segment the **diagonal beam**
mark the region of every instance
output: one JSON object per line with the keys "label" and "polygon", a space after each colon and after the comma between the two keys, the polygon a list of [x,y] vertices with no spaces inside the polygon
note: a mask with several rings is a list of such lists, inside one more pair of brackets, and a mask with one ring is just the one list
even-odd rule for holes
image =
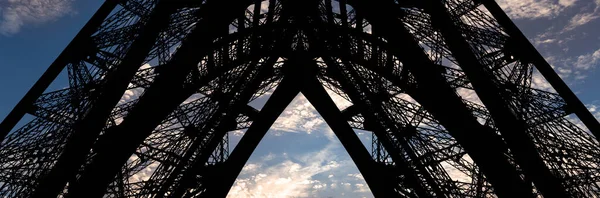
{"label": "diagonal beam", "polygon": [[315,77],[306,82],[305,86],[302,90],[302,92],[307,99],[315,108],[336,135],[357,166],[375,197],[395,197],[394,186],[396,185],[390,176],[382,173],[368,151],[363,145],[359,138],[348,123],[345,120],[342,114],[320,83]]}
{"label": "diagonal beam", "polygon": [[164,118],[195,91],[193,86],[183,86],[189,73],[198,63],[202,57],[213,50],[213,39],[223,34],[207,27],[224,27],[235,12],[245,8],[245,1],[238,1],[234,3],[227,1],[209,1],[205,5],[210,8],[207,12],[208,19],[199,21],[195,29],[188,36],[171,60],[170,67],[163,68],[152,84],[140,98],[134,109],[130,111],[122,123],[111,130],[107,130],[103,137],[96,144],[100,150],[92,159],[76,182],[69,185],[69,197],[101,197],[108,185],[129,157],[144,140]]}
{"label": "diagonal beam", "polygon": [[480,0],[491,14],[510,36],[517,40],[517,42],[526,48],[521,51],[527,52],[527,57],[531,59],[538,70],[557,92],[567,103],[569,108],[573,110],[577,116],[594,135],[600,142],[600,124],[596,118],[589,111],[585,106],[554,70],[551,66],[535,48],[518,28],[510,19],[507,15],[494,0]]}
{"label": "diagonal beam", "polygon": [[[303,68],[299,69],[292,69],[292,72],[285,76],[280,84],[259,113],[257,118],[246,132],[222,168],[220,174],[215,174],[212,185],[202,197],[225,197],[245,164],[261,140],[278,117],[298,93],[303,92],[306,97],[314,106],[341,141],[367,182],[367,183],[376,197],[388,197],[391,195],[396,194],[393,189],[394,182],[390,179],[380,179],[387,176],[381,173],[368,152],[347,122],[343,118],[341,112],[336,108],[334,103],[320,84],[313,72],[312,76]],[[300,63],[306,63],[314,65],[314,62],[301,61]],[[297,62],[293,66],[306,66]]]}
{"label": "diagonal beam", "polygon": [[35,102],[51,84],[65,67],[65,66],[71,62],[75,54],[79,54],[77,52],[86,51],[82,48],[91,48],[94,46],[84,46],[88,44],[87,40],[101,25],[105,18],[109,16],[111,12],[117,5],[119,1],[115,0],[107,0],[98,10],[80,31],[73,40],[49,67],[40,78],[26,94],[17,104],[15,107],[0,124],[0,145],[7,135],[30,109]]}
{"label": "diagonal beam", "polygon": [[268,100],[264,106],[258,114],[257,118],[246,132],[229,157],[220,173],[222,174],[215,174],[215,178],[209,179],[212,183],[207,183],[207,192],[201,195],[201,197],[225,197],[243,167],[260,141],[266,134],[268,130],[279,116],[300,91],[300,87],[297,84],[298,78],[290,77],[283,79]]}
{"label": "diagonal beam", "polygon": [[121,63],[117,65],[115,70],[107,75],[105,79],[106,81],[98,91],[93,94],[93,105],[86,115],[74,125],[72,135],[67,141],[63,152],[47,175],[42,178],[34,193],[33,197],[45,197],[49,195],[56,195],[62,191],[68,180],[73,178],[77,172],[79,167],[85,162],[85,158],[92,147],[95,140],[105,126],[106,122],[110,115],[114,106],[118,103],[130,82],[152,48],[161,31],[168,25],[170,12],[172,11],[169,6],[159,4],[158,8],[153,11],[148,24],[144,27],[142,32],[138,38],[133,42],[130,49]]}
{"label": "diagonal beam", "polygon": [[[404,176],[405,183],[420,197],[431,197],[430,191],[427,188],[426,183],[422,181],[420,176],[430,175],[426,172],[419,174],[419,172],[410,167],[406,161],[404,154],[400,152],[400,147],[398,146],[398,142],[393,140],[393,136],[387,135],[385,129],[377,123],[377,124],[372,125],[375,129],[373,131],[386,149],[390,154],[395,164],[395,168],[399,169],[400,173]],[[366,91],[362,81],[356,82],[350,82],[342,72],[341,66],[328,58],[325,61],[329,67],[327,73],[336,79],[351,98],[359,112],[365,117],[365,123],[369,120],[373,122],[377,122],[379,118],[376,118],[374,112],[369,110],[375,107],[367,105],[367,104],[361,96],[362,92]],[[381,103],[377,101],[369,101],[373,103]],[[430,180],[425,180],[429,183],[433,182]],[[369,95],[371,93],[365,93],[365,95]],[[402,148],[405,148],[403,144]]]}
{"label": "diagonal beam", "polygon": [[[370,4],[360,1],[351,0],[358,13],[364,14],[366,18],[370,19],[371,24],[387,39],[390,45],[386,49],[402,60],[403,64],[407,66],[415,77],[419,87],[409,94],[420,103],[438,119],[469,153],[475,162],[482,170],[500,197],[531,197],[531,187],[523,180],[498,146],[503,145],[493,138],[493,132],[477,123],[453,90],[449,89],[449,86],[440,73],[429,69],[431,62],[422,49],[399,20],[393,20],[392,17],[387,18],[382,15],[376,15],[372,13],[387,13],[391,15],[395,14],[394,4],[390,1]],[[382,76],[387,76],[391,79],[398,78],[381,72]],[[445,99],[439,100],[442,95]],[[492,142],[494,146],[487,145]],[[398,83],[397,80],[390,81]],[[452,106],[452,110],[447,109]]]}
{"label": "diagonal beam", "polygon": [[567,193],[560,180],[547,166],[538,152],[536,147],[527,133],[527,123],[519,117],[518,113],[512,111],[509,103],[504,100],[505,96],[504,92],[493,79],[495,79],[478,60],[470,46],[460,31],[457,22],[453,21],[451,16],[446,9],[442,2],[430,0],[429,10],[428,11],[431,15],[434,26],[439,29],[451,52],[452,52],[460,66],[467,75],[471,82],[475,91],[490,112],[497,126],[514,154],[516,162],[524,169],[525,175],[531,179],[544,197],[568,197]]}

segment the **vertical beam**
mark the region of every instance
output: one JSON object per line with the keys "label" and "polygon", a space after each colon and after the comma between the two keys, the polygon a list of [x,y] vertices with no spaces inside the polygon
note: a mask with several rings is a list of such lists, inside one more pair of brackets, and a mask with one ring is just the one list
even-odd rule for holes
{"label": "vertical beam", "polygon": [[119,1],[117,0],[108,0],[102,4],[102,5],[75,37],[32,87],[0,124],[0,145],[8,134],[22,118],[31,108],[33,104],[43,93],[62,71],[67,64],[74,61],[74,58],[84,57],[79,53],[92,46],[87,46],[89,39],[97,30],[101,25],[105,18],[109,16],[111,12],[117,5]]}
{"label": "vertical beam", "polygon": [[87,114],[74,125],[72,135],[66,143],[64,150],[51,170],[47,175],[43,177],[34,194],[33,197],[45,197],[49,195],[55,196],[62,191],[66,183],[75,176],[80,166],[85,162],[85,158],[89,152],[95,140],[105,126],[106,122],[113,108],[119,101],[131,80],[151,50],[161,30],[168,25],[170,11],[169,6],[160,3],[152,13],[147,25],[142,28],[140,36],[133,42],[130,49],[121,63],[117,66],[115,71],[109,73],[106,78],[106,83],[93,94],[92,99],[93,105]]}
{"label": "vertical beam", "polygon": [[524,51],[527,52],[527,58],[531,59],[538,70],[557,92],[566,102],[569,109],[573,111],[590,131],[600,142],[600,124],[596,118],[589,111],[568,86],[552,68],[548,62],[543,57],[535,48],[501,8],[494,0],[480,0],[501,26],[503,27],[510,37],[516,39],[516,43],[523,44],[518,47],[524,47]]}
{"label": "vertical beam", "polygon": [[525,121],[519,119],[515,113],[510,110],[511,108],[503,99],[502,90],[491,80],[495,78],[485,71],[485,66],[480,63],[455,23],[441,1],[429,0],[429,5],[428,10],[432,18],[432,22],[435,27],[439,29],[449,49],[471,82],[476,92],[491,114],[491,115],[513,153],[518,164],[524,169],[526,176],[532,180],[540,192],[546,197],[568,197],[566,190],[561,184],[560,180],[550,171],[537,151],[536,147],[527,133],[527,127]]}

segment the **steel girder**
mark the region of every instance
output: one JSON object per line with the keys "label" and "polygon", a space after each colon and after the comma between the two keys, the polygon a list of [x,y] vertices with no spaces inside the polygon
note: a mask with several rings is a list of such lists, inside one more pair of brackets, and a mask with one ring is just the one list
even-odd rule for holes
{"label": "steel girder", "polygon": [[[590,197],[599,195],[598,123],[496,4],[490,0],[402,1],[323,0],[301,1],[285,0],[253,1],[181,0],[172,1],[150,0],[108,0],[9,115],[0,125],[0,195],[14,197],[58,195],[68,197],[224,197],[254,149],[274,120],[297,93],[302,92],[332,128],[357,165],[376,197],[529,197],[539,195],[546,197]],[[374,137],[371,157],[351,128],[371,131]],[[323,87],[351,101],[353,105],[340,111],[334,108]],[[276,87],[277,92],[261,111],[254,109],[246,104]],[[249,129],[230,155],[227,132],[240,129]],[[68,88],[43,93],[64,69]],[[531,83],[538,71],[557,91],[536,89]],[[571,114],[580,118],[589,131],[576,127]],[[292,85],[289,80],[307,82],[301,86]],[[479,98],[465,98],[464,93],[475,93]],[[13,132],[20,119],[29,120]],[[140,174],[151,175],[141,179]]]}

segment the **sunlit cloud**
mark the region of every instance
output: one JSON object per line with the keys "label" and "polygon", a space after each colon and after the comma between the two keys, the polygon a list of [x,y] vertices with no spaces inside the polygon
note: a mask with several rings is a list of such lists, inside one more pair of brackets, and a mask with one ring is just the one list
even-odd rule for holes
{"label": "sunlit cloud", "polygon": [[[302,131],[310,134],[317,130],[323,123],[324,125],[324,121],[303,94],[299,94],[289,105],[283,112],[270,129],[274,130],[274,135],[281,135],[282,132],[297,132]],[[351,103],[343,98],[328,90],[328,92],[337,107],[341,110],[351,105]]]}
{"label": "sunlit cloud", "polygon": [[[310,103],[303,95],[299,94],[290,104],[273,125],[269,133],[279,136],[284,136],[288,134],[283,132],[299,133],[304,132],[308,135],[320,134],[322,138],[326,138],[327,142],[325,146],[315,151],[303,153],[270,153],[255,161],[251,161],[247,163],[227,196],[231,198],[273,197],[314,197],[326,194],[334,194],[340,197],[349,192],[357,192],[356,197],[372,197],[371,193],[362,176],[357,171],[354,164],[349,158],[340,156],[343,148],[331,130]],[[352,104],[335,94],[330,93],[338,108],[344,108]]]}
{"label": "sunlit cloud", "polygon": [[[341,193],[350,192],[358,192],[362,194],[358,197],[371,196],[370,190],[364,181],[363,177],[353,169],[354,163],[349,159],[340,158],[338,150],[341,144],[332,139],[333,135],[326,135],[330,141],[322,148],[313,152],[301,153],[284,153],[276,154],[270,153],[253,162],[250,162],[244,166],[242,172],[231,189],[228,196],[229,198],[278,197],[284,198],[291,197],[314,197],[332,191]],[[322,175],[322,179],[315,179],[316,175]],[[327,129],[322,131],[333,134],[331,130]],[[343,186],[343,189],[337,189],[338,185]],[[275,164],[266,165],[275,162]]]}
{"label": "sunlit cloud", "polygon": [[498,0],[497,2],[512,19],[527,19],[548,18],[552,18],[557,16],[566,9],[573,6],[578,0]]}
{"label": "sunlit cloud", "polygon": [[290,104],[284,111],[276,121],[270,129],[276,131],[272,134],[277,135],[281,135],[281,132],[298,132],[303,131],[309,134],[317,130],[320,125],[324,123],[324,121],[318,114],[314,108],[306,98],[300,93]]}
{"label": "sunlit cloud", "polygon": [[20,31],[24,26],[31,25],[35,25],[51,21],[73,12],[72,7],[73,0],[4,0],[0,2],[0,33],[6,35],[14,34]]}
{"label": "sunlit cloud", "polygon": [[577,14],[570,20],[568,25],[566,26],[564,31],[567,31],[572,30],[578,27],[586,24],[600,17],[596,12],[589,12],[587,13],[581,13]]}
{"label": "sunlit cloud", "polygon": [[574,66],[576,68],[586,70],[590,69],[596,66],[600,61],[600,49],[590,53],[578,56]]}

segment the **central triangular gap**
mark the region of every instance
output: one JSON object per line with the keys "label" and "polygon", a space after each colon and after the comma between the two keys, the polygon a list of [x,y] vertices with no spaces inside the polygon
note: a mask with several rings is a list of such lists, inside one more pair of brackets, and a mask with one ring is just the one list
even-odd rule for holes
{"label": "central triangular gap", "polygon": [[[247,197],[372,197],[370,190],[356,166],[338,139],[307,99],[299,93],[283,112],[257,147],[238,177],[227,197],[232,198]],[[339,109],[342,109],[352,104],[330,91],[329,92]],[[261,97],[249,104],[259,110],[269,98],[268,93]],[[231,150],[239,142],[242,132],[237,135],[231,134],[230,139]],[[369,142],[370,134],[360,134],[359,136],[364,143]]]}

